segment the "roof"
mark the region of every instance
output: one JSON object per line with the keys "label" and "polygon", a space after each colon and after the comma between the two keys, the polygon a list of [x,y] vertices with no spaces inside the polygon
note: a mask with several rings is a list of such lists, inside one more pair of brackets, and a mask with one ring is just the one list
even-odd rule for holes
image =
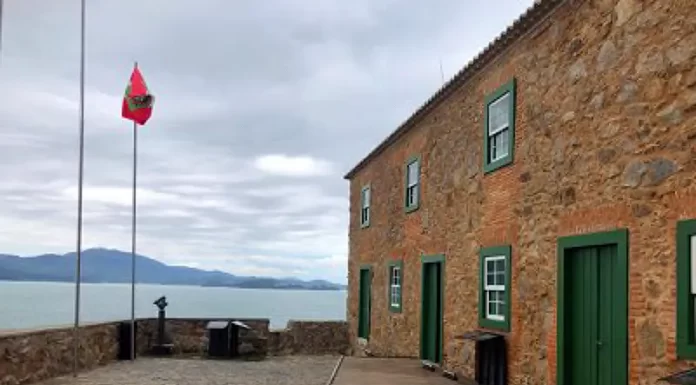
{"label": "roof", "polygon": [[535,0],[534,4],[529,8],[502,33],[445,84],[405,121],[344,176],[344,179],[350,179],[373,159],[381,153],[399,138],[415,127],[416,123],[435,107],[475,75],[502,52],[516,42],[552,14],[565,0]]}

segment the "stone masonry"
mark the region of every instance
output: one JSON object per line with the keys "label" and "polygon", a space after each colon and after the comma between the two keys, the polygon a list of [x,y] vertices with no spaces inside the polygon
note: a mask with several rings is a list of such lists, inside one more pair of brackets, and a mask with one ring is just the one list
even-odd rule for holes
{"label": "stone masonry", "polygon": [[[687,367],[690,363],[676,360],[675,231],[677,220],[696,217],[696,3],[692,0],[568,0],[511,45],[422,115],[405,134],[359,167],[350,177],[349,333],[353,348],[357,348],[358,274],[361,265],[370,264],[373,268],[371,330],[368,350],[377,356],[419,356],[420,332],[421,254],[445,254],[444,368],[472,375],[473,347],[453,337],[478,327],[479,248],[503,244],[512,245],[511,324],[507,337],[510,384],[554,384],[556,380],[556,268],[558,237],[621,228],[629,229],[629,384],[654,384],[659,377]],[[517,97],[514,162],[485,176],[482,168],[484,97],[514,77],[517,82]],[[403,205],[405,160],[415,154],[422,156],[420,209],[407,215]],[[391,259],[403,260],[402,313],[389,313],[387,301],[387,265]],[[359,221],[361,187],[371,183],[371,226],[362,230]]]}

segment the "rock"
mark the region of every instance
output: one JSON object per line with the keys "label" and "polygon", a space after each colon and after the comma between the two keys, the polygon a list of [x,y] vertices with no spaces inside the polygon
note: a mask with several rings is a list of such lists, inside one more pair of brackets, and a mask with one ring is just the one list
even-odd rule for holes
{"label": "rock", "polygon": [[634,117],[645,116],[648,111],[650,107],[650,104],[641,102],[642,103],[634,103],[627,106],[626,107],[626,114],[629,116]]}
{"label": "rock", "polygon": [[690,86],[688,87],[695,86],[696,84],[696,65],[686,77],[685,82],[686,86]]}
{"label": "rock", "polygon": [[604,104],[605,95],[603,91],[593,97],[592,98],[589,104],[593,109],[598,110],[602,108]]}
{"label": "rock", "polygon": [[683,120],[683,116],[681,111],[676,107],[675,103],[673,103],[666,107],[657,113],[657,117],[666,123],[674,125],[679,123]]}
{"label": "rock", "polygon": [[620,92],[617,97],[617,101],[622,103],[628,101],[633,100],[638,90],[638,87],[636,83],[630,81],[623,84]]}
{"label": "rock", "polygon": [[525,172],[521,174],[519,178],[520,182],[525,183],[531,180],[531,175],[529,172]]}
{"label": "rock", "polygon": [[620,0],[617,4],[614,9],[616,16],[616,26],[621,26],[629,20],[637,13],[642,10],[642,0]]}
{"label": "rock", "polygon": [[563,115],[561,119],[562,121],[562,123],[567,123],[575,119],[575,112],[573,111],[569,111]]}
{"label": "rock", "polygon": [[599,126],[599,132],[600,138],[605,139],[615,136],[620,130],[621,126],[621,122],[616,119],[607,121],[604,125]]}
{"label": "rock", "polygon": [[667,50],[666,54],[667,58],[672,65],[679,65],[688,62],[696,53],[696,34],[694,36],[683,39]]}
{"label": "rock", "polygon": [[646,95],[648,99],[652,100],[656,100],[660,99],[663,95],[665,86],[664,85],[664,81],[660,78],[653,78],[648,81],[645,90]]}
{"label": "rock", "polygon": [[569,187],[567,188],[566,188],[562,191],[561,200],[563,204],[567,206],[572,204],[576,202],[576,196],[574,188],[570,187]]}
{"label": "rock", "polygon": [[574,38],[570,43],[568,49],[571,54],[573,54],[580,50],[580,49],[583,45],[583,43],[582,39],[578,38]]}
{"label": "rock", "polygon": [[599,51],[597,59],[597,67],[598,71],[604,71],[610,69],[614,67],[618,58],[618,51],[615,45],[611,40],[606,40],[602,45]]}
{"label": "rock", "polygon": [[664,71],[666,68],[666,64],[664,55],[660,52],[642,52],[638,57],[638,61],[635,68],[637,74],[642,75]]}
{"label": "rock", "polygon": [[587,70],[584,61],[580,59],[570,66],[569,71],[569,76],[570,80],[574,83],[583,78],[587,76]]}
{"label": "rock", "polygon": [[690,110],[696,109],[696,91],[687,90],[684,94],[683,96],[684,104],[684,110],[687,111],[692,111]]}
{"label": "rock", "polygon": [[647,167],[642,161],[638,160],[633,160],[625,169],[623,175],[623,185],[629,187],[637,187],[641,184],[643,176],[647,171]]}
{"label": "rock", "polygon": [[642,357],[651,357],[656,358],[663,357],[665,353],[665,342],[663,334],[652,319],[638,321],[637,329],[639,349]]}
{"label": "rock", "polygon": [[670,176],[676,172],[678,168],[676,163],[668,159],[660,158],[652,161],[647,164],[645,178],[645,185],[650,186],[656,186],[660,184]]}
{"label": "rock", "polygon": [[634,217],[639,218],[644,217],[651,214],[652,213],[652,209],[648,206],[643,204],[636,204],[632,206],[632,212]]}
{"label": "rock", "polygon": [[613,148],[603,148],[598,151],[597,155],[598,159],[602,164],[606,164],[612,161],[614,158],[616,154],[616,150]]}

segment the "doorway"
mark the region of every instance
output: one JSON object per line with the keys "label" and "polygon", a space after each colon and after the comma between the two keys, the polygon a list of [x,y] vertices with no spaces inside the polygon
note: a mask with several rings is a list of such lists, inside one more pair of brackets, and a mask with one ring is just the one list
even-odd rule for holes
{"label": "doorway", "polygon": [[625,230],[569,237],[559,239],[558,288],[558,343],[558,385],[627,385],[628,363],[627,319],[628,311],[627,297],[628,293],[628,249],[627,245],[628,233]]}
{"label": "doorway", "polygon": [[358,337],[360,338],[369,339],[370,329],[371,307],[371,282],[372,274],[371,267],[365,266],[360,268],[359,281],[359,298],[358,321]]}
{"label": "doorway", "polygon": [[422,314],[421,319],[421,359],[436,363],[441,363],[443,356],[443,316],[444,294],[444,255],[437,255],[435,256],[422,256],[422,289],[421,310]]}

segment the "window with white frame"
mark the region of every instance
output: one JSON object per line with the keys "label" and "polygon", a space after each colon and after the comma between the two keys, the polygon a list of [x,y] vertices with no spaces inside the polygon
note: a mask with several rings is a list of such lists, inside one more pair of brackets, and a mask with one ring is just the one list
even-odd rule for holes
{"label": "window with white frame", "polygon": [[485,102],[485,114],[484,153],[484,172],[488,173],[512,163],[513,158],[515,131],[516,89],[516,80],[514,79],[503,85],[486,97]]}
{"label": "window with white frame", "polygon": [[397,262],[391,262],[389,265],[389,309],[393,312],[401,312],[402,296],[402,286],[403,276],[402,265],[401,260]]}
{"label": "window with white frame", "polygon": [[405,205],[406,209],[416,209],[419,205],[420,166],[420,162],[419,158],[413,158],[407,163],[406,170],[406,190]]}
{"label": "window with white frame", "polygon": [[696,359],[696,219],[677,221],[677,243],[676,247],[677,271],[677,355],[679,359]]}
{"label": "window with white frame", "polygon": [[490,256],[484,258],[484,278],[485,318],[496,321],[505,321],[506,308],[505,293],[506,288],[505,284],[506,280],[506,256],[501,255],[499,256]]}
{"label": "window with white frame", "polygon": [[370,207],[371,191],[371,187],[367,186],[362,189],[361,194],[361,207],[360,222],[362,227],[369,226],[370,222],[371,213]]}
{"label": "window with white frame", "polygon": [[510,113],[511,93],[507,92],[499,98],[488,105],[488,130],[489,162],[495,162],[504,158],[509,155],[510,139],[510,126],[511,118]]}

